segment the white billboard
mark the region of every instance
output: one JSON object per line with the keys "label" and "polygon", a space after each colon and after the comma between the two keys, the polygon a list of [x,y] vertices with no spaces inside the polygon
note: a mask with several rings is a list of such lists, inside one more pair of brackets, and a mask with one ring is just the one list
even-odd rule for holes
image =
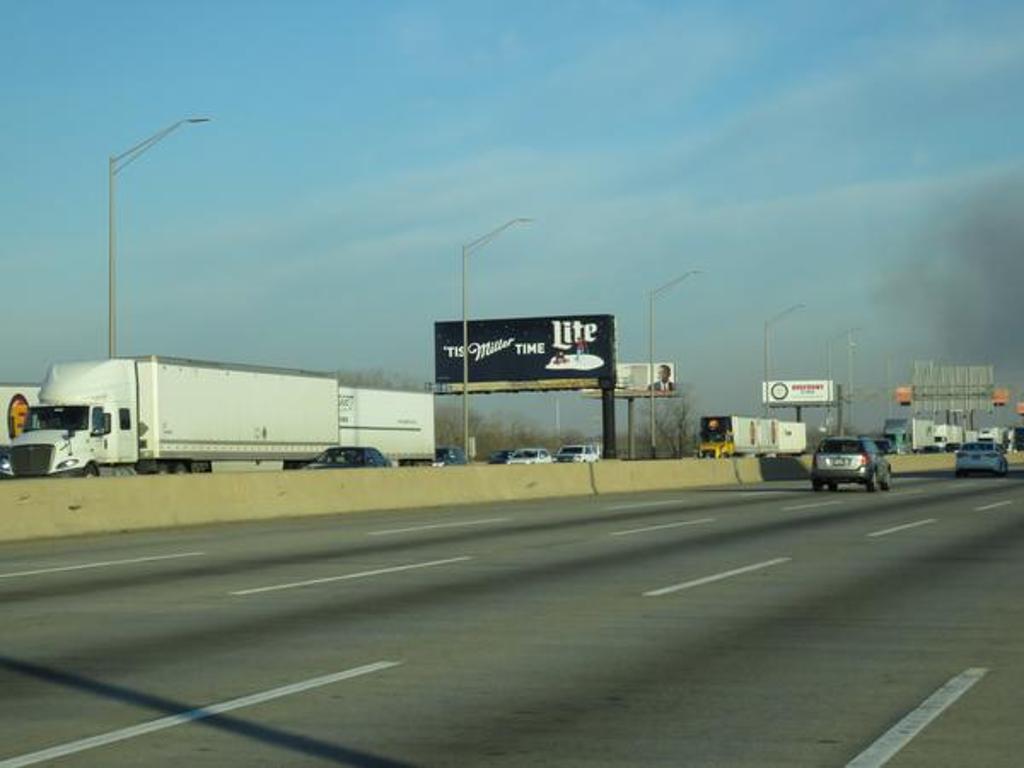
{"label": "white billboard", "polygon": [[790,381],[775,380],[763,383],[762,397],[764,402],[770,406],[783,406],[787,407],[804,406],[819,406],[833,404],[835,400],[835,386],[833,381],[827,380],[812,380]]}
{"label": "white billboard", "polygon": [[[626,363],[616,365],[616,389],[624,391],[649,393],[652,388],[651,367],[649,363]],[[669,395],[675,392],[677,388],[674,363],[666,362],[658,362],[654,364],[653,387],[654,395]]]}

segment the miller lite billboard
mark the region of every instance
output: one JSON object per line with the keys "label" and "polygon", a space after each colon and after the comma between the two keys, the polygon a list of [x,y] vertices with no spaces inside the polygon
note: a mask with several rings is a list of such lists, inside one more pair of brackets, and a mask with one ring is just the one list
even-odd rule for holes
{"label": "miller lite billboard", "polygon": [[[597,388],[613,386],[615,377],[615,321],[612,315],[570,315],[566,316],[477,320],[468,323],[468,391],[485,392]],[[462,321],[435,322],[435,381],[438,392],[461,392],[463,377]]]}

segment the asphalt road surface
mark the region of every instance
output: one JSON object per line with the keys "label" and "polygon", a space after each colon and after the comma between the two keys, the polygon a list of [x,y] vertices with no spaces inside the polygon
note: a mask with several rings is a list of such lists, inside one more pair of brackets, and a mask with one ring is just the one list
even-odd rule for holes
{"label": "asphalt road surface", "polygon": [[891,493],[847,489],[813,494],[805,483],[419,510],[0,545],[0,768],[29,765],[92,766],[868,766],[1021,766],[1024,759],[1024,473],[956,481],[948,475],[899,477]]}

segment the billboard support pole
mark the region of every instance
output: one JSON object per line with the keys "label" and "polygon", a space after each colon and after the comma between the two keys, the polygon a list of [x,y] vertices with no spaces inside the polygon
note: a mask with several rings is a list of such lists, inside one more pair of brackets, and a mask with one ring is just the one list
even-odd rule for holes
{"label": "billboard support pole", "polygon": [[636,459],[635,444],[635,398],[631,397],[627,399],[627,458],[632,459]]}
{"label": "billboard support pole", "polygon": [[655,388],[656,378],[654,368],[654,303],[657,296],[693,275],[702,274],[703,270],[695,269],[686,272],[678,277],[649,292],[649,337],[648,341],[649,361],[649,377],[650,435],[651,459],[657,459],[655,404]]}
{"label": "billboard support pole", "polygon": [[603,433],[603,459],[617,459],[615,417],[615,397],[614,380],[602,382],[602,411]]}

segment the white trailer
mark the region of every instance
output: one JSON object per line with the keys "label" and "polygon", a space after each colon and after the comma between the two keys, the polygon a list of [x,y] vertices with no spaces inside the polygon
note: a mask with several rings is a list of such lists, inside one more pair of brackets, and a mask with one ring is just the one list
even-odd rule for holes
{"label": "white trailer", "polygon": [[933,420],[927,419],[914,418],[910,420],[910,441],[912,452],[922,452],[926,447],[935,445],[935,425]]}
{"label": "white trailer", "polygon": [[342,387],[338,388],[338,444],[375,447],[398,464],[432,463],[434,458],[434,399],[431,393]]}
{"label": "white trailer", "polygon": [[798,422],[787,422],[779,421],[777,431],[778,437],[777,454],[791,456],[805,454],[807,447],[806,423]]}
{"label": "white trailer", "polygon": [[990,427],[979,430],[977,438],[978,442],[991,442],[996,446],[1005,448],[1007,443],[1006,438],[1006,431],[1001,427]]}
{"label": "white trailer", "polygon": [[[0,464],[1,473],[18,477],[61,474],[180,473],[259,467],[273,469],[302,466],[342,439],[339,386],[333,374],[153,357],[51,365],[39,393],[39,405],[30,409],[25,432],[12,442],[9,459]],[[431,444],[422,459],[433,455],[433,414],[431,402],[429,421],[421,425]],[[390,444],[380,439],[375,446],[387,454]],[[360,426],[358,419],[346,425],[353,430]],[[431,400],[429,394],[403,393]],[[383,428],[376,433],[381,438],[390,432]]]}
{"label": "white trailer", "polygon": [[26,384],[0,384],[0,412],[5,420],[0,428],[0,447],[10,446],[11,441],[19,435],[23,429],[30,407],[38,404],[39,385]]}

